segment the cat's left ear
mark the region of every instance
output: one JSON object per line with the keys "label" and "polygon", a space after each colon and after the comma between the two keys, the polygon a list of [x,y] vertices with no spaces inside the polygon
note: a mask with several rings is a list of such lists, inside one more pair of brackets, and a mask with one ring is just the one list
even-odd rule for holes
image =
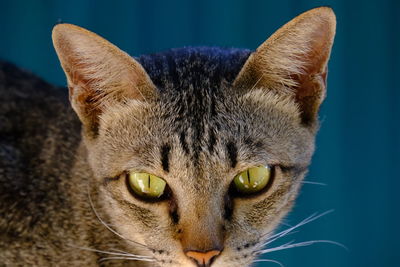
{"label": "cat's left ear", "polygon": [[313,124],[316,120],[319,107],[325,96],[327,73],[327,63],[330,55],[336,28],[336,18],[331,8],[325,7],[310,10],[298,16],[282,27],[260,46],[257,49],[248,59],[240,72],[234,82],[234,87],[244,90],[257,87],[265,88],[268,90],[275,90],[282,93],[287,92],[293,95],[300,108],[303,124],[308,125]]}
{"label": "cat's left ear", "polygon": [[128,99],[145,100],[150,99],[156,95],[156,88],[144,69],[137,61],[103,38],[87,30],[77,26],[69,24],[59,24],[54,27],[52,36],[54,46],[62,66],[67,77],[71,104],[81,121],[88,136],[96,136],[99,124],[99,116],[109,107],[117,103],[121,103]]}

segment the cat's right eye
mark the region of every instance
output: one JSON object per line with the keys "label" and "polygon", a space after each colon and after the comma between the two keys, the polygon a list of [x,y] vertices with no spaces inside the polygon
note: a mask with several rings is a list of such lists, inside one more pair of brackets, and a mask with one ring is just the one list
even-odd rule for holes
{"label": "cat's right eye", "polygon": [[160,199],[163,195],[165,191],[166,187],[166,181],[161,178],[157,176],[147,173],[130,171],[128,174],[128,185],[133,192],[140,197],[150,200],[156,200]]}

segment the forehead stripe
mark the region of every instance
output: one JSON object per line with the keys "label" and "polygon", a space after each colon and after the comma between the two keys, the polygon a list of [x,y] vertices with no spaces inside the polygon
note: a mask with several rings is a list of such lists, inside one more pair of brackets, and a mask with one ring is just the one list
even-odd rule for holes
{"label": "forehead stripe", "polygon": [[208,149],[211,154],[214,151],[214,147],[216,143],[216,137],[212,129],[210,129],[209,132]]}
{"label": "forehead stripe", "polygon": [[235,144],[231,141],[226,145],[228,156],[229,158],[231,163],[231,167],[234,168],[236,166],[237,162],[237,157],[238,153],[237,152],[237,148]]}
{"label": "forehead stripe", "polygon": [[164,171],[169,172],[169,153],[171,149],[170,145],[166,144],[161,147],[161,161],[162,167]]}
{"label": "forehead stripe", "polygon": [[182,147],[182,148],[186,154],[189,154],[189,149],[188,145],[186,141],[186,137],[185,132],[182,131],[180,134],[179,139],[180,143]]}

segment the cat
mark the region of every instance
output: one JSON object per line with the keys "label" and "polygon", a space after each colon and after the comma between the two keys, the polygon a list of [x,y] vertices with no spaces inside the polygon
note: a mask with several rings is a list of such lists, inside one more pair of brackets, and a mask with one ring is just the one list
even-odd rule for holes
{"label": "cat", "polygon": [[283,234],[274,234],[274,230],[292,207],[313,154],[315,135],[318,129],[318,109],[325,96],[328,61],[335,33],[336,22],[334,12],[329,7],[320,7],[301,14],[281,28],[255,50],[196,47],[174,49],[161,53],[133,58],[96,34],[71,24],[59,24],[54,27],[52,35],[54,46],[66,76],[69,90],[53,86],[9,63],[0,63],[0,212],[0,266],[213,266],[249,266],[270,242]]}

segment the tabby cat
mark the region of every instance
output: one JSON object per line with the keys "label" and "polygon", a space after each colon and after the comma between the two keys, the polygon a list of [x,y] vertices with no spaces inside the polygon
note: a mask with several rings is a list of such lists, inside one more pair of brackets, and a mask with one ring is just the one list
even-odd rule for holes
{"label": "tabby cat", "polygon": [[0,213],[0,266],[213,266],[247,267],[261,254],[268,250],[268,244],[285,233],[274,234],[274,230],[292,207],[314,150],[314,139],[318,126],[318,109],[325,96],[327,65],[335,32],[335,15],[330,8],[322,7],[305,12],[282,27],[255,51],[204,47],[174,49],[161,53],[133,58],[96,34],[71,24],[57,24],[52,31],[53,43],[67,78],[71,110],[65,89],[55,87],[8,63],[0,63]]}

